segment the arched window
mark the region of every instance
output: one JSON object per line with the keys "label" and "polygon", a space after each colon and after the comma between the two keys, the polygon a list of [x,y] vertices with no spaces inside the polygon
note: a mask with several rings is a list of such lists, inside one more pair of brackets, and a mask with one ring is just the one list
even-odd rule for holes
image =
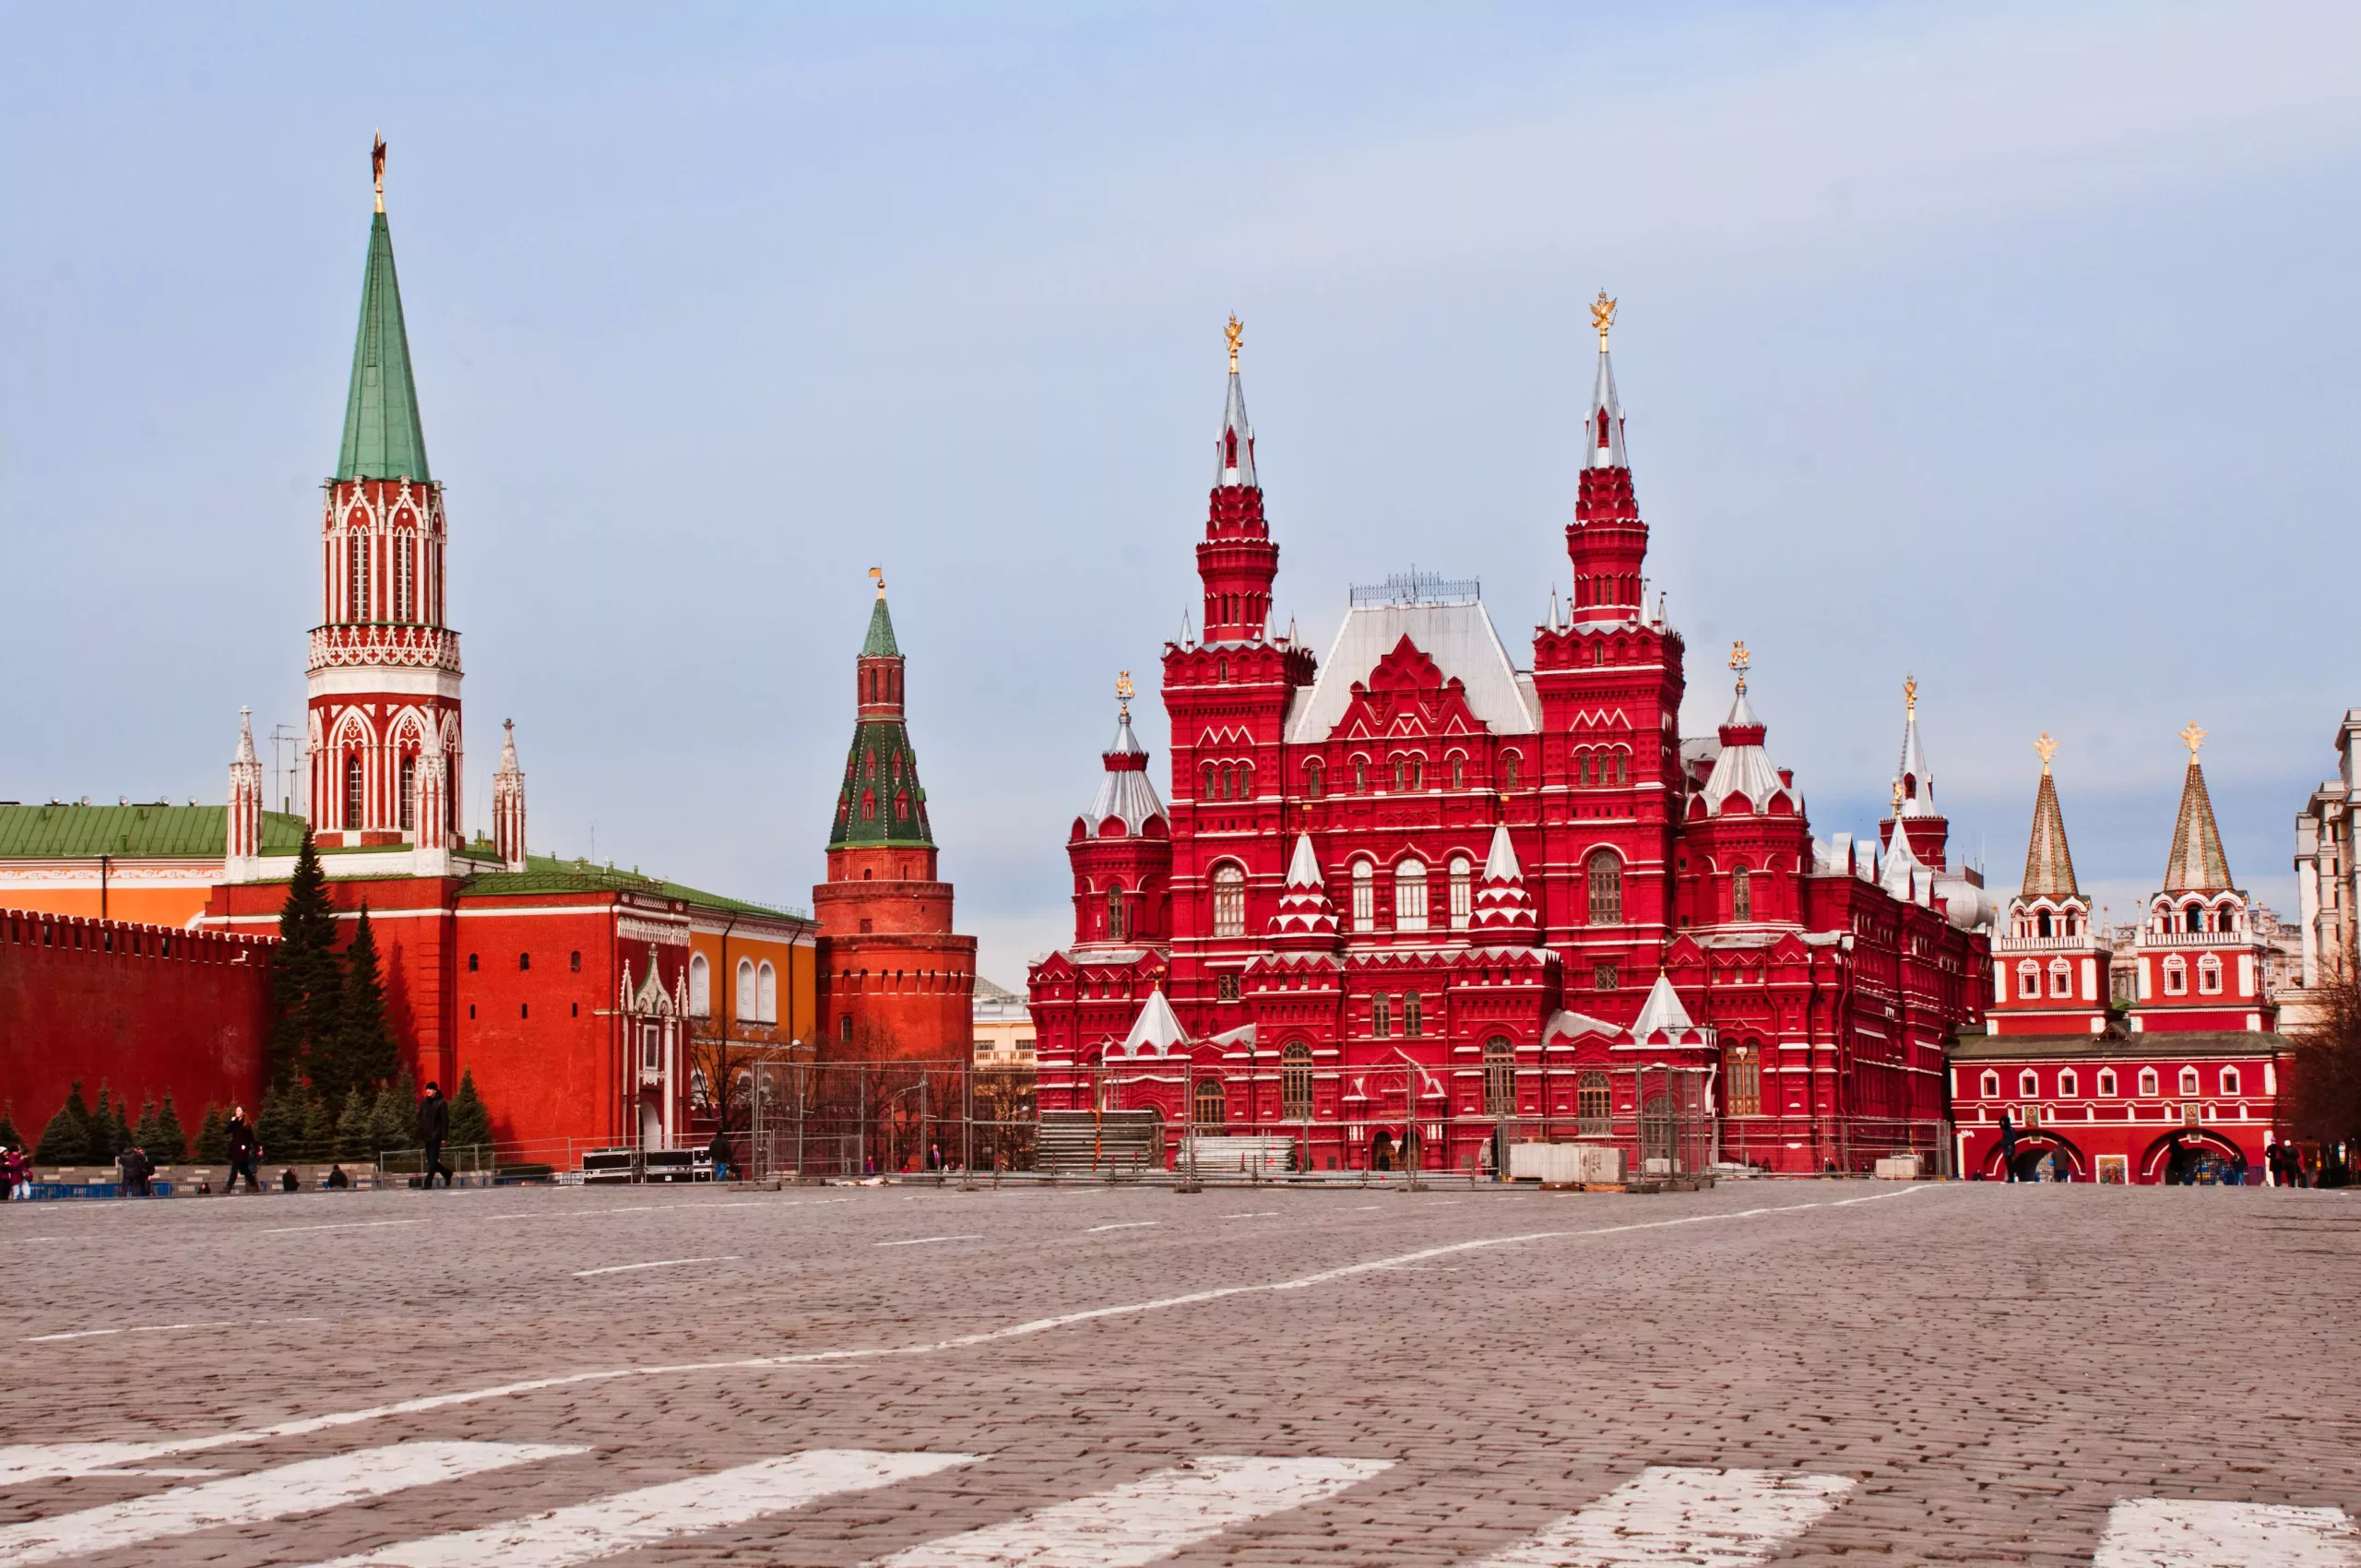
{"label": "arched window", "polygon": [[1518,788],[1519,779],[1520,757],[1518,753],[1512,751],[1504,754],[1502,761],[1503,787],[1507,789]]}
{"label": "arched window", "polygon": [[2187,991],[2187,967],[2185,961],[2176,954],[2165,960],[2164,966],[2164,990],[2167,995],[2184,994]]}
{"label": "arched window", "polygon": [[1580,788],[1591,784],[1591,753],[1586,749],[1577,749],[1572,755],[1573,782]]}
{"label": "arched window", "polygon": [[2234,928],[2233,911],[2226,906],[2216,912],[2215,931],[2225,933],[2232,932]]}
{"label": "arched window", "polygon": [[1108,939],[1111,941],[1125,940],[1125,898],[1123,890],[1113,886],[1107,891],[1105,904],[1105,929]]}
{"label": "arched window", "polygon": [[398,778],[399,798],[399,826],[405,832],[417,828],[417,759],[415,755],[405,755],[401,760]]}
{"label": "arched window", "polygon": [[2220,1093],[2226,1097],[2235,1097],[2241,1093],[2241,1078],[2238,1069],[2234,1066],[2224,1066],[2219,1073]]}
{"label": "arched window", "polygon": [[2039,998],[2042,991],[2041,973],[2038,964],[2030,958],[2021,961],[2018,969],[2018,992],[2020,999],[2028,1000]]}
{"label": "arched window", "polygon": [[2140,1074],[2139,1082],[2140,1097],[2146,1099],[2157,1098],[2160,1092],[2159,1075],[2153,1068],[2142,1068]]}
{"label": "arched window", "polygon": [[2020,1097],[2027,1099],[2037,1099],[2039,1095],[2037,1073],[2031,1069],[2021,1070],[2018,1087]]}
{"label": "arched window", "polygon": [[1213,765],[1209,763],[1203,766],[1200,799],[1209,801],[1216,799],[1216,772]]}
{"label": "arched window", "polygon": [[1623,881],[1621,861],[1612,849],[1601,849],[1592,853],[1587,861],[1588,906],[1588,923],[1595,926],[1620,924],[1622,921]]}
{"label": "arched window", "polygon": [[1472,861],[1466,856],[1453,856],[1449,862],[1449,921],[1452,929],[1462,930],[1469,926],[1472,911]]}
{"label": "arched window", "polygon": [[2201,1092],[2200,1076],[2197,1069],[2192,1066],[2184,1066],[2178,1075],[2179,1091],[2184,1096],[2196,1096]]}
{"label": "arched window", "polygon": [[767,960],[759,965],[757,971],[757,993],[758,1021],[766,1024],[776,1024],[777,1020],[777,977],[774,966]]}
{"label": "arched window", "polygon": [[1197,1081],[1193,1092],[1193,1122],[1199,1134],[1219,1134],[1227,1123],[1227,1103],[1224,1087],[1218,1079],[1205,1078]]}
{"label": "arched window", "polygon": [[1726,1093],[1727,1113],[1733,1115],[1755,1115],[1761,1113],[1761,1060],[1758,1047],[1750,1042],[1733,1049],[1727,1064]]}
{"label": "arched window", "polygon": [[1609,1079],[1606,1071],[1587,1070],[1580,1074],[1577,1083],[1577,1111],[1579,1134],[1587,1136],[1601,1136],[1610,1134],[1612,1108]]}
{"label": "arched window", "polygon": [[759,998],[754,967],[751,959],[741,958],[736,970],[735,1018],[742,1022],[754,1022],[759,1016]]}
{"label": "arched window", "polygon": [[371,538],[364,532],[355,531],[348,535],[349,597],[348,620],[361,622],[372,620],[370,600],[371,580],[370,567]]}
{"label": "arched window", "polygon": [[415,619],[415,575],[414,559],[417,535],[406,529],[394,535],[396,571],[396,601],[395,619],[407,622]]}
{"label": "arched window", "polygon": [[1391,1037],[1393,1030],[1393,1005],[1391,997],[1381,994],[1371,1000],[1371,1036],[1376,1039],[1386,1039]]}
{"label": "arched window", "polygon": [[1246,916],[1245,873],[1235,862],[1226,862],[1215,869],[1213,879],[1213,931],[1216,937],[1240,937],[1245,934]]}
{"label": "arched window", "polygon": [[1506,1037],[1495,1036],[1486,1041],[1483,1051],[1485,1091],[1485,1114],[1495,1117],[1511,1116],[1516,1112],[1516,1078],[1513,1047]]}
{"label": "arched window", "polygon": [[2035,919],[2036,933],[2039,937],[2047,938],[2053,936],[2052,917],[2049,911],[2044,910],[2038,912]]}
{"label": "arched window", "polygon": [[2075,1070],[2067,1067],[2058,1073],[2058,1094],[2060,1099],[2073,1098],[2079,1094],[2079,1077]]}
{"label": "arched window", "polygon": [[1238,778],[1238,799],[1254,799],[1254,771],[1252,763],[1240,765]]}
{"label": "arched window", "polygon": [[1219,771],[1219,798],[1227,800],[1235,798],[1236,786],[1234,770],[1225,766]]}
{"label": "arched window", "polygon": [[1281,1072],[1282,1112],[1284,1118],[1292,1121],[1310,1121],[1312,1113],[1312,1052],[1308,1043],[1299,1040],[1287,1044],[1282,1051]]}
{"label": "arched window", "polygon": [[704,954],[694,954],[691,959],[689,970],[689,1010],[692,1016],[709,1017],[711,1011],[710,965]]}
{"label": "arched window", "polygon": [[1423,1034],[1423,1002],[1420,993],[1411,991],[1403,997],[1403,1032],[1406,1038],[1421,1038]]}
{"label": "arched window", "polygon": [[1367,793],[1368,787],[1367,758],[1362,756],[1357,756],[1352,759],[1353,778],[1353,787],[1356,793]]}
{"label": "arched window", "polygon": [[1999,1074],[1993,1070],[1987,1070],[1982,1074],[1979,1087],[1982,1097],[1986,1099],[1999,1099],[2000,1092],[2000,1082]]}
{"label": "arched window", "polygon": [[2199,992],[2205,994],[2219,994],[2223,988],[2223,967],[2218,956],[2207,953],[2200,958],[2198,968]]}
{"label": "arched window", "polygon": [[2069,998],[2072,995],[2071,970],[2070,963],[2063,957],[2052,961],[2049,967],[2049,994],[2054,998]]}
{"label": "arched window", "polygon": [[1750,873],[1749,868],[1741,865],[1734,869],[1732,875],[1732,919],[1736,921],[1750,921],[1752,918],[1750,888]]}
{"label": "arched window", "polygon": [[1351,912],[1353,929],[1358,932],[1374,930],[1374,867],[1369,861],[1357,861],[1352,867]]}
{"label": "arched window", "polygon": [[356,830],[364,826],[364,797],[362,762],[358,753],[347,753],[345,774],[344,826],[349,830]]}
{"label": "arched window", "polygon": [[1613,753],[1614,766],[1613,782],[1618,785],[1628,783],[1628,766],[1630,751],[1618,747]]}
{"label": "arched window", "polygon": [[2192,905],[2187,909],[2185,915],[2186,931],[2193,933],[2201,932],[2203,928],[2203,913],[2200,906]]}
{"label": "arched window", "polygon": [[1457,790],[1465,787],[1465,756],[1454,754],[1450,759],[1450,775],[1451,788]]}
{"label": "arched window", "polygon": [[1307,761],[1305,776],[1307,798],[1316,800],[1323,797],[1324,766],[1319,758],[1314,758]]}
{"label": "arched window", "polygon": [[2113,1068],[2102,1068],[2097,1075],[2096,1087],[2097,1094],[2102,1098],[2114,1098],[2118,1092],[2118,1078]]}
{"label": "arched window", "polygon": [[1393,791],[1396,793],[1404,792],[1406,786],[1406,759],[1397,754],[1392,761]]}
{"label": "arched window", "polygon": [[1394,928],[1403,932],[1424,932],[1428,926],[1428,874],[1424,863],[1413,857],[1401,861],[1395,869],[1394,907]]}

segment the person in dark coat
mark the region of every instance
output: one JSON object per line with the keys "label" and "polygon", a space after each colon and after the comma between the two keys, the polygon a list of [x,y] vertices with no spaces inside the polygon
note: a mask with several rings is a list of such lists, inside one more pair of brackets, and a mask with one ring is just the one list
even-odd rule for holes
{"label": "person in dark coat", "polygon": [[448,1135],[449,1123],[448,1102],[441,1096],[438,1083],[429,1082],[418,1110],[416,1130],[424,1152],[425,1187],[431,1190],[437,1173],[441,1173],[445,1189],[451,1185],[451,1171],[441,1164],[441,1149]]}
{"label": "person in dark coat", "polygon": [[227,1145],[231,1168],[230,1177],[225,1185],[224,1193],[234,1193],[240,1176],[243,1175],[250,1192],[259,1193],[258,1170],[259,1145],[253,1124],[247,1121],[242,1106],[235,1106],[227,1128]]}
{"label": "person in dark coat", "polygon": [[722,1182],[728,1179],[730,1146],[725,1130],[718,1128],[711,1141],[707,1151],[712,1167],[714,1182]]}
{"label": "person in dark coat", "polygon": [[2004,1182],[2014,1182],[2018,1180],[2015,1159],[2017,1135],[2015,1127],[2008,1112],[2004,1110],[2000,1115],[1999,1129],[1999,1144]]}

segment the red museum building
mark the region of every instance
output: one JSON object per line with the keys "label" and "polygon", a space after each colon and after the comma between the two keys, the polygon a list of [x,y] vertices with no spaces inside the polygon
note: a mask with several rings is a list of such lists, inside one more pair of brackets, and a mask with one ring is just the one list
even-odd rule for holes
{"label": "red museum building", "polygon": [[1075,940],[1029,970],[1043,1112],[1154,1111],[1171,1154],[1181,1129],[1287,1136],[1311,1169],[1365,1168],[1414,1140],[1425,1167],[1474,1165],[1492,1137],[1647,1141],[1683,1097],[1719,1128],[1716,1156],[1792,1171],[1865,1168],[1892,1151],[1941,1152],[1946,1043],[1984,1007],[1988,908],[1976,873],[1952,870],[1917,731],[1914,686],[1883,842],[1814,839],[1791,772],[1775,765],[1748,692],[1742,646],[1732,705],[1714,735],[1681,737],[1685,643],[1643,591],[1648,528],[1638,508],[1608,343],[1613,303],[1600,296],[1598,358],[1574,519],[1565,529],[1572,591],[1536,628],[1522,669],[1496,631],[1475,585],[1415,575],[1354,592],[1326,660],[1269,623],[1277,560],[1237,367],[1237,324],[1207,521],[1197,549],[1204,634],[1164,645],[1163,692],[1173,748],[1164,804],[1123,707],[1096,798],[1070,829]]}
{"label": "red museum building", "polygon": [[2014,1129],[2014,1173],[2029,1176],[2046,1157],[2070,1179],[2115,1183],[2164,1181],[2177,1147],[2188,1158],[2261,1171],[2274,1127],[2284,1044],[2266,982],[2266,941],[2250,927],[2248,897],[2232,883],[2197,753],[2204,733],[2192,726],[2182,733],[2190,752],[2164,885],[2148,903],[2134,945],[2133,999],[2118,1012],[2110,1008],[2109,946],[2077,884],[2049,762],[2056,746],[2046,734],[2036,745],[2043,764],[2022,887],[1992,947],[1993,993],[1987,1034],[1965,1036],[1952,1053],[1952,1092],[1962,1173],[2004,1177],[2001,1117]]}

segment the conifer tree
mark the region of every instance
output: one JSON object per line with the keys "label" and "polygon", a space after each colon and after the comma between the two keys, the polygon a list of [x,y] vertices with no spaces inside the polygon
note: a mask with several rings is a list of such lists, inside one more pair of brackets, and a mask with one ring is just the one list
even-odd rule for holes
{"label": "conifer tree", "polygon": [[132,1129],[126,1119],[125,1111],[126,1100],[119,1099],[115,1101],[110,1134],[110,1141],[116,1155],[133,1146]]}
{"label": "conifer tree", "polygon": [[198,1162],[210,1165],[224,1163],[228,1158],[227,1114],[218,1103],[208,1101],[196,1143],[196,1158]]}
{"label": "conifer tree", "polygon": [[116,1134],[119,1111],[113,1101],[108,1087],[102,1081],[96,1108],[85,1123],[85,1158],[88,1163],[99,1165],[111,1164],[125,1146]]}
{"label": "conifer tree", "polygon": [[463,1074],[458,1092],[451,1099],[449,1142],[455,1147],[489,1145],[493,1141],[489,1111],[473,1083],[471,1071]]}
{"label": "conifer tree", "polygon": [[23,1140],[13,1121],[13,1101],[9,1100],[4,1107],[0,1107],[0,1148],[22,1147]]}
{"label": "conifer tree", "polygon": [[184,1162],[188,1157],[187,1136],[177,1116],[172,1094],[166,1092],[158,1115],[154,1141],[145,1145],[151,1158],[159,1164]]}
{"label": "conifer tree", "polygon": [[373,1103],[368,1130],[371,1155],[382,1154],[386,1149],[408,1147],[415,1141],[412,1135],[413,1120],[397,1084],[389,1083],[379,1090]]}
{"label": "conifer tree", "polygon": [[46,1125],[35,1147],[36,1162],[53,1166],[79,1165],[89,1159],[88,1125],[89,1113],[83,1099],[81,1082],[75,1080],[66,1099]]}
{"label": "conifer tree", "polygon": [[348,1092],[337,1123],[337,1152],[340,1158],[362,1159],[372,1158],[375,1152],[371,1146],[371,1108],[360,1087],[356,1084]]}
{"label": "conifer tree", "polygon": [[333,1054],[337,1022],[342,1001],[342,966],[335,950],[336,917],[309,827],[305,828],[279,921],[280,945],[274,957],[274,1015],[268,1075],[273,1086],[293,1084],[314,1068],[314,1056]]}
{"label": "conifer tree", "polygon": [[332,1159],[336,1155],[338,1140],[338,1112],[322,1095],[314,1094],[305,1097],[303,1133],[297,1158],[315,1162]]}
{"label": "conifer tree", "polygon": [[398,1065],[398,1057],[387,1021],[380,961],[366,903],[362,903],[352,939],[343,956],[344,980],[333,1074],[327,1078],[314,1071],[314,1081],[322,1093],[341,1099],[354,1086],[374,1089],[393,1076]]}
{"label": "conifer tree", "polygon": [[288,1162],[298,1158],[304,1129],[304,1109],[301,1091],[291,1086],[271,1087],[266,1091],[255,1128],[263,1160]]}
{"label": "conifer tree", "polygon": [[148,1150],[151,1158],[155,1158],[155,1148],[161,1141],[156,1104],[153,1100],[143,1097],[141,1112],[130,1134],[130,1144]]}

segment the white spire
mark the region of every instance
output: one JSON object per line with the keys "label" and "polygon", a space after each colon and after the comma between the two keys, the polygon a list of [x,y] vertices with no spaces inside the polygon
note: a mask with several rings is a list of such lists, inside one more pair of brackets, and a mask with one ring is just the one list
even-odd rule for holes
{"label": "white spire", "polygon": [[1672,1041],[1679,1041],[1682,1035],[1694,1032],[1694,1025],[1666,974],[1661,969],[1631,1031],[1635,1041],[1645,1042],[1655,1034],[1662,1032]]}
{"label": "white spire", "polygon": [[239,765],[255,765],[257,759],[251,731],[251,708],[241,707],[241,732],[234,762]]}
{"label": "white spire", "polygon": [[1608,298],[1603,289],[1590,309],[1599,336],[1599,354],[1586,431],[1583,445],[1584,468],[1629,468],[1624,443],[1624,417],[1617,393],[1608,349],[1608,334],[1618,301]]}
{"label": "white spire", "polygon": [[1136,1054],[1144,1049],[1150,1048],[1159,1054],[1187,1041],[1188,1036],[1159,986],[1143,1006],[1121,1048],[1126,1054]]}
{"label": "white spire", "polygon": [[1486,881],[1522,881],[1521,865],[1504,824],[1496,825],[1483,874]]}
{"label": "white spire", "polygon": [[1935,804],[1932,776],[1924,754],[1916,716],[1916,682],[1914,677],[1905,679],[1905,724],[1901,754],[1894,780],[1897,795],[1895,817],[1927,817],[1940,814]]}
{"label": "white spire", "polygon": [[1897,818],[1892,837],[1886,847],[1884,864],[1878,879],[1878,885],[1899,900],[1909,901],[1913,898],[1914,875],[1924,868],[1909,844],[1906,821]]}
{"label": "white spire", "polygon": [[1258,483],[1254,468],[1252,430],[1244,407],[1241,382],[1238,367],[1238,352],[1243,328],[1233,314],[1228,328],[1229,350],[1229,371],[1222,427],[1216,440],[1216,487],[1255,487]]}
{"label": "white spire", "polygon": [[1313,888],[1323,886],[1323,880],[1313,847],[1308,834],[1299,834],[1295,846],[1286,881],[1287,887],[1295,888]]}

